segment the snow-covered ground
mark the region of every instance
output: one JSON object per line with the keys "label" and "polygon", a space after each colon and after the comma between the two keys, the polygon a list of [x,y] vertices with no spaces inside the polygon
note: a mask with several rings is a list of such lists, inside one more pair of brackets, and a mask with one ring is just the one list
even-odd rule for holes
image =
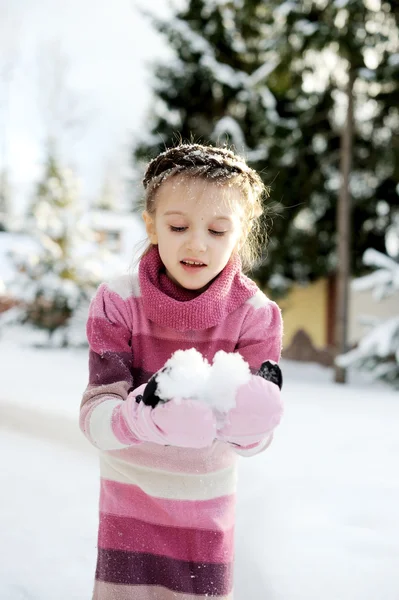
{"label": "snow-covered ground", "polygon": [[[346,386],[333,385],[331,371],[315,366],[283,362],[286,415],[271,448],[261,456],[241,460],[237,519],[236,600],[399,600],[399,393],[357,378]],[[0,598],[6,600],[86,600],[90,599],[95,560],[98,490],[97,455],[78,430],[77,419],[80,398],[87,377],[87,358],[85,350],[55,350],[35,349],[26,345],[23,332],[10,332],[0,338],[0,449],[2,460],[0,487]]]}

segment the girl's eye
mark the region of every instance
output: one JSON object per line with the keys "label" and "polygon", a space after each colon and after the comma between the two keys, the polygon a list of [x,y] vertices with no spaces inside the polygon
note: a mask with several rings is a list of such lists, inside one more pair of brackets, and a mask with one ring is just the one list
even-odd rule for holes
{"label": "girl's eye", "polygon": [[170,226],[170,230],[173,232],[182,232],[186,230],[188,228],[186,227],[180,227]]}
{"label": "girl's eye", "polygon": [[209,232],[213,235],[220,236],[222,236],[227,232],[223,231],[218,231],[210,229],[209,228]]}

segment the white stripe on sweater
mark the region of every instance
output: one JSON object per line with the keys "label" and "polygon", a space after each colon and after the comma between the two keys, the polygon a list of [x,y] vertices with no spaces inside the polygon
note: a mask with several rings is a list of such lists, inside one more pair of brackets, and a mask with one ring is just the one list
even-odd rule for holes
{"label": "white stripe on sweater", "polygon": [[93,444],[102,450],[116,450],[125,448],[129,445],[122,444],[115,435],[112,428],[112,418],[114,410],[123,402],[113,399],[105,400],[96,406],[91,413],[89,419],[89,434]]}
{"label": "white stripe on sweater", "polygon": [[130,297],[138,297],[141,295],[139,279],[137,272],[136,274],[125,275],[114,278],[107,282],[107,286],[109,290],[116,293],[124,300],[128,299]]}
{"label": "white stripe on sweater", "polygon": [[255,310],[257,310],[266,306],[270,303],[269,299],[262,291],[258,289],[254,296],[253,296],[247,300],[247,304],[249,304],[255,308]]}
{"label": "white stripe on sweater", "polygon": [[209,473],[190,474],[186,473],[178,473],[138,466],[113,455],[101,454],[100,469],[101,477],[109,480],[138,486],[146,493],[151,496],[169,499],[194,500],[206,500],[228,495],[234,494],[236,489],[236,470],[235,466]]}

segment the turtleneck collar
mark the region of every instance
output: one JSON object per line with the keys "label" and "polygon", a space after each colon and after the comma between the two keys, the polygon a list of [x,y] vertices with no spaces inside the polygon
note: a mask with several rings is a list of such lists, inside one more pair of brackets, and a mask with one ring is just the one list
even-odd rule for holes
{"label": "turtleneck collar", "polygon": [[241,272],[241,262],[238,255],[234,255],[220,274],[216,277],[205,291],[201,292],[184,289],[173,282],[166,275],[164,266],[160,258],[157,246],[153,246],[149,252],[141,259],[139,267],[139,278],[144,310],[148,318],[159,325],[172,328],[180,331],[189,330],[198,330],[210,328],[222,322],[226,316],[235,310],[256,293],[257,289],[256,285]]}

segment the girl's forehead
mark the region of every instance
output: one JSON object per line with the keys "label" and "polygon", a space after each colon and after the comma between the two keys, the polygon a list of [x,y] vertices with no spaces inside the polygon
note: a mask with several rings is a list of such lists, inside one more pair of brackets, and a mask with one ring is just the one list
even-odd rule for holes
{"label": "girl's forehead", "polygon": [[198,210],[214,210],[218,212],[222,209],[228,212],[236,212],[242,201],[242,194],[240,190],[237,186],[213,182],[199,178],[173,177],[164,182],[160,187],[156,196],[156,209],[160,209],[163,212],[168,210],[173,206],[187,207],[187,209],[194,207]]}

